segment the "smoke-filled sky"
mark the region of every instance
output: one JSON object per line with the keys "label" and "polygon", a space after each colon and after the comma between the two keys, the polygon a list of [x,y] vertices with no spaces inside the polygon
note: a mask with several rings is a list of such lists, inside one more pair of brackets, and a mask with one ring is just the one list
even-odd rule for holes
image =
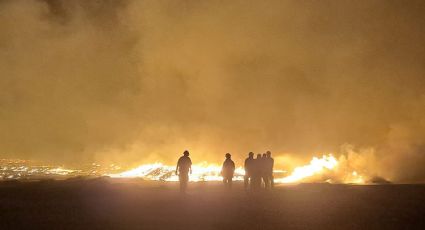
{"label": "smoke-filled sky", "polygon": [[363,149],[373,153],[374,161],[368,171],[399,181],[424,181],[425,175],[425,38],[425,2],[388,0],[338,1],[230,1],[92,0],[0,0],[0,157],[33,159],[68,164],[91,162],[112,162],[132,164],[157,161],[173,163],[185,148],[190,150],[193,161],[221,161],[225,152],[231,152],[238,162],[250,151],[259,152],[271,150],[276,158],[283,156],[303,158],[326,152],[344,153],[340,146],[353,145],[361,157]]}

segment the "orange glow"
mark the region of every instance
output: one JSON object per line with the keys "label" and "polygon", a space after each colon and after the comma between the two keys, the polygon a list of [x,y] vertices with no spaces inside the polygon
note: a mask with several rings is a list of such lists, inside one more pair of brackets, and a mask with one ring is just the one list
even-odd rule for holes
{"label": "orange glow", "polygon": [[[317,182],[323,182],[310,179],[314,177],[326,173],[331,173],[342,182],[347,183],[363,183],[365,182],[362,175],[355,171],[348,173],[347,174],[339,171],[339,161],[331,154],[320,157],[313,157],[309,164],[297,167],[288,175],[284,175],[279,177],[275,176],[275,183],[297,183],[306,181]],[[174,174],[175,166],[164,165],[161,163],[155,163],[153,164],[145,164],[133,169],[119,173],[113,174],[108,174],[108,176],[115,178],[133,178],[137,177],[149,180],[170,181],[178,181],[178,176]],[[220,176],[221,166],[214,164],[209,164],[206,162],[192,165],[193,172],[190,176],[190,180],[195,182],[200,181],[221,181],[222,177]],[[235,171],[235,175],[234,180],[238,181],[242,180],[245,173],[243,167],[238,167]],[[274,169],[275,173],[281,173],[286,171],[282,170]],[[332,179],[327,179],[326,182],[333,182]]]}

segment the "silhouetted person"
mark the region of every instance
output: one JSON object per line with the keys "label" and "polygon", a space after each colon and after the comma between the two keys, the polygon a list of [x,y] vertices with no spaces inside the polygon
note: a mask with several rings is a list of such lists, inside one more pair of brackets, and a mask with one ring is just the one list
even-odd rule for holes
{"label": "silhouetted person", "polygon": [[249,152],[248,158],[246,158],[244,165],[245,172],[244,181],[244,187],[246,191],[248,188],[252,189],[252,185],[254,166],[254,154],[253,152]]}
{"label": "silhouetted person", "polygon": [[253,190],[257,191],[261,188],[261,184],[262,164],[262,159],[261,154],[257,154],[257,156],[255,160],[253,162],[252,181],[252,185],[251,185]]}
{"label": "silhouetted person", "polygon": [[185,193],[189,179],[189,172],[192,173],[192,169],[191,167],[192,163],[190,158],[189,157],[189,152],[186,150],[185,150],[182,157],[180,157],[177,163],[176,169],[176,173],[179,177],[180,187],[180,192]]}
{"label": "silhouetted person", "polygon": [[235,165],[233,161],[231,159],[231,154],[227,152],[225,156],[226,158],[223,164],[221,173],[223,178],[223,180],[225,187],[230,189],[232,185],[232,180],[234,173],[235,169]]}
{"label": "silhouetted person", "polygon": [[263,183],[261,184],[264,184],[264,188],[267,189],[269,188],[269,184],[268,169],[268,162],[266,153],[264,153],[261,158],[260,164],[261,178]]}
{"label": "silhouetted person", "polygon": [[273,174],[274,160],[271,156],[271,152],[269,151],[266,152],[267,158],[266,156],[267,168],[267,175],[269,184],[269,188],[273,188],[274,186],[274,179]]}

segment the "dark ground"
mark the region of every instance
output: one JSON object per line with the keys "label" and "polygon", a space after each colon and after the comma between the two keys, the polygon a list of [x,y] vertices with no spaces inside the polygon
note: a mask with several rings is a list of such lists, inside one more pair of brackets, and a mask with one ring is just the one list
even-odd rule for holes
{"label": "dark ground", "polygon": [[177,183],[145,182],[138,180],[122,180],[102,179],[86,180],[78,179],[63,181],[22,182],[0,182],[0,229],[176,229],[195,229],[199,230],[216,229],[324,229],[425,229],[425,185],[365,185],[361,186],[347,185],[307,184],[278,186],[274,191],[257,194],[247,194],[243,191],[241,183],[237,183],[231,192],[225,192],[220,183],[191,183],[187,196],[181,196],[178,192]]}

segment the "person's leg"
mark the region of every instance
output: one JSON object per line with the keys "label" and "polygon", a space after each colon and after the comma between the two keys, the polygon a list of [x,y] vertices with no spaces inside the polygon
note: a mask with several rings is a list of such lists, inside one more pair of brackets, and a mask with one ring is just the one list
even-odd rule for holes
{"label": "person's leg", "polygon": [[181,180],[180,178],[181,184],[181,192],[184,193],[186,192],[188,181],[188,175],[181,175]]}
{"label": "person's leg", "polygon": [[226,186],[224,187],[229,188],[230,184],[229,177],[226,177],[225,182],[226,180],[226,185],[225,183]]}
{"label": "person's leg", "polygon": [[266,191],[267,190],[270,188],[270,182],[268,176],[264,176],[264,182]]}
{"label": "person's leg", "polygon": [[251,180],[252,184],[251,182],[252,186],[252,189],[253,191],[257,191],[258,189],[258,181],[259,181],[257,176],[254,176],[254,178],[253,176]]}
{"label": "person's leg", "polygon": [[181,174],[179,174],[179,188],[181,193],[183,192],[183,188],[184,184],[183,186],[184,181],[183,183],[183,178]]}

